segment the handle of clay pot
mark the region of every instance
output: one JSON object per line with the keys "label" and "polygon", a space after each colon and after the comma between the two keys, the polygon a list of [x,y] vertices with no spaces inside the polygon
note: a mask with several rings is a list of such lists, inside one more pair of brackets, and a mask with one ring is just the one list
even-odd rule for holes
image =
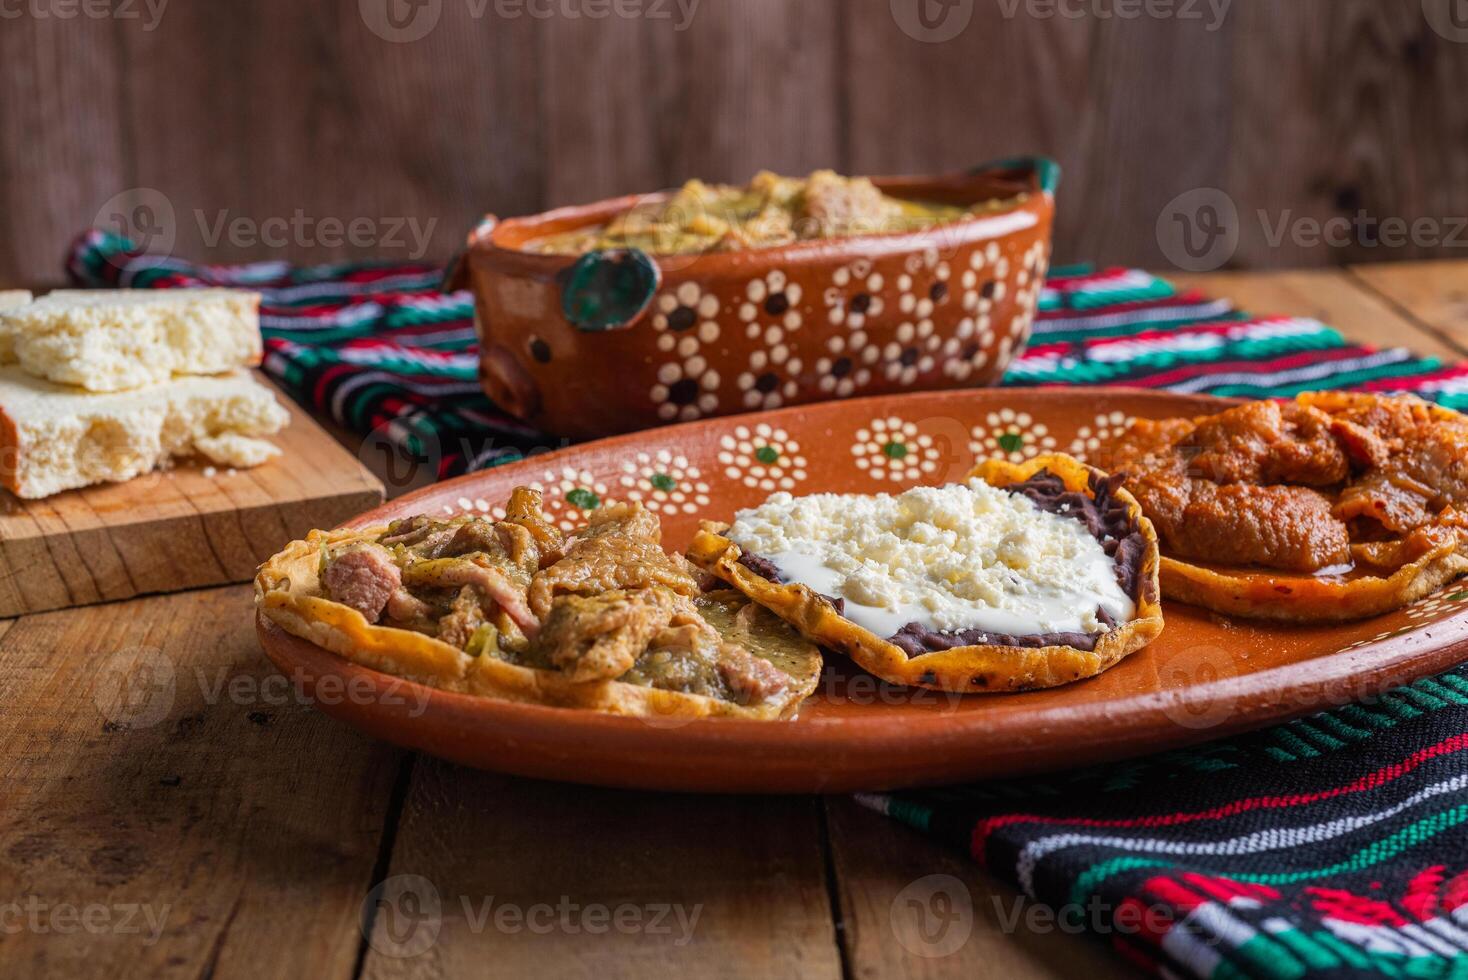
{"label": "handle of clay pot", "polygon": [[985,162],[971,169],[970,173],[975,175],[991,171],[1012,170],[1028,171],[1035,174],[1041,190],[1048,195],[1054,195],[1060,181],[1061,167],[1054,159],[1041,156],[1020,156]]}
{"label": "handle of clay pot", "polygon": [[[540,408],[541,400],[540,393],[535,383],[509,350],[490,337],[489,324],[479,320],[477,297],[475,303],[475,321],[480,343],[480,374],[487,393],[502,410],[523,421],[529,421]],[[458,291],[472,288],[468,258],[477,247],[488,240],[498,223],[496,215],[485,215],[469,234],[464,247],[451,261],[446,268],[442,287],[443,291]]]}
{"label": "handle of clay pot", "polygon": [[456,253],[446,266],[441,288],[444,291],[457,291],[470,288],[467,256],[481,242],[488,239],[498,222],[497,216],[487,213],[469,234],[464,247]]}
{"label": "handle of clay pot", "polygon": [[581,256],[564,274],[562,280],[562,309],[567,321],[583,332],[601,332],[629,328],[641,319],[661,285],[662,275],[660,266],[646,253],[637,247],[591,251]]}

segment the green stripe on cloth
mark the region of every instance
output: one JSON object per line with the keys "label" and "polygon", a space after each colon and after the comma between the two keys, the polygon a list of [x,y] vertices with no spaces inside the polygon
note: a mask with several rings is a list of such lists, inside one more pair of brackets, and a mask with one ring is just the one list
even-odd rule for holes
{"label": "green stripe on cloth", "polygon": [[[1463,804],[1423,819],[1400,831],[1359,851],[1349,859],[1329,866],[1305,871],[1274,873],[1255,873],[1230,871],[1231,880],[1271,885],[1281,885],[1324,878],[1345,872],[1358,871],[1375,866],[1435,836],[1468,820],[1468,804]],[[1094,866],[1079,877],[1071,890],[1071,901],[1083,906],[1102,881],[1113,875],[1145,868],[1166,866],[1167,862],[1150,859],[1124,857],[1110,860]]]}

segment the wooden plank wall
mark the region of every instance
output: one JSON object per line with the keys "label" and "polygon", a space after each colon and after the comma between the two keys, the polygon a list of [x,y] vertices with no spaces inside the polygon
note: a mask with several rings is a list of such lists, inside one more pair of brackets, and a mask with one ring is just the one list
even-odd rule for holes
{"label": "wooden plank wall", "polygon": [[[522,0],[113,0],[114,15],[59,17],[60,2],[37,0],[0,22],[0,281],[55,281],[67,241],[103,213],[159,225],[138,204],[172,209],[176,254],[218,261],[280,256],[313,260],[355,255],[447,257],[480,212],[510,213],[672,184],[690,176],[741,180],[760,167],[799,172],[826,165],[854,172],[910,172],[962,166],[1013,152],[1047,152],[1066,167],[1056,257],[1168,266],[1155,229],[1180,193],[1219,187],[1239,212],[1240,240],[1229,267],[1320,265],[1468,253],[1468,230],[1453,231],[1468,210],[1468,32],[1443,19],[1460,0],[1170,0],[1171,16],[1122,16],[1147,0],[700,0]],[[1412,242],[1396,249],[1350,238],[1333,246],[1291,236],[1275,245],[1266,230],[1283,221],[1351,216],[1364,209],[1372,219],[1428,219]],[[930,44],[903,33],[894,9],[944,3],[967,24],[950,40]],[[407,19],[416,40],[384,40],[387,4]],[[319,219],[362,220],[355,242],[335,238]],[[274,218],[279,247],[252,234]]]}

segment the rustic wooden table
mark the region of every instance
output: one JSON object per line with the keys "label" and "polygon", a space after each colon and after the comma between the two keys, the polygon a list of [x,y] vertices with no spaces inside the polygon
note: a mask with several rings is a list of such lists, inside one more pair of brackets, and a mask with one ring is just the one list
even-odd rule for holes
{"label": "rustic wooden table", "polygon": [[[249,977],[636,976],[669,969],[719,976],[1119,976],[1127,972],[1099,942],[1015,920],[1017,897],[965,859],[844,798],[691,797],[588,789],[465,770],[367,739],[302,703],[266,662],[255,643],[249,586],[239,585],[26,616],[0,626],[0,975]],[[1357,340],[1451,357],[1468,356],[1468,261],[1322,271],[1173,277],[1257,310],[1319,317]],[[911,896],[926,897],[935,873],[963,878],[973,899],[971,931],[957,949],[939,919],[920,923]],[[394,882],[384,902],[369,891],[384,878]],[[371,943],[358,925],[366,913],[377,920]],[[117,700],[121,671],[138,680]]]}

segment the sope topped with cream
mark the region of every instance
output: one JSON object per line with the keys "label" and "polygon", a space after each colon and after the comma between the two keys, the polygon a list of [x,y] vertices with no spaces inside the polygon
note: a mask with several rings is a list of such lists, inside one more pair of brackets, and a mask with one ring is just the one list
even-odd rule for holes
{"label": "sope topped with cream", "polygon": [[778,492],[758,507],[738,512],[726,535],[745,552],[771,562],[785,580],[844,601],[843,616],[879,637],[891,637],[911,623],[939,632],[977,629],[1016,636],[1069,632],[1099,633],[1108,628],[1096,613],[1099,608],[1118,623],[1132,619],[1136,606],[1117,581],[1115,563],[1081,521],[1037,509],[1029,500],[977,480],[940,487],[917,487],[898,495],[819,494],[797,498]]}

